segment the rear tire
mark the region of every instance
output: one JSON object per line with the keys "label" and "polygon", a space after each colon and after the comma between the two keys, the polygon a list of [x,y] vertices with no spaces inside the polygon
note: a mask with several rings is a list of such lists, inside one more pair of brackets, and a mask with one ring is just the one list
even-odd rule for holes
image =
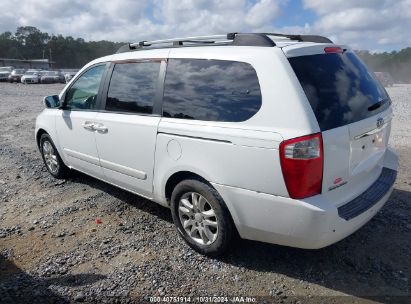
{"label": "rear tire", "polygon": [[42,157],[44,163],[49,173],[55,178],[60,179],[65,178],[68,174],[70,169],[65,165],[60,156],[50,136],[46,133],[41,135],[39,144]]}
{"label": "rear tire", "polygon": [[185,242],[192,248],[201,254],[213,257],[219,256],[226,252],[233,239],[235,228],[228,210],[223,200],[216,190],[206,183],[199,180],[191,179],[180,182],[174,189],[171,198],[171,208],[173,220],[178,232]]}

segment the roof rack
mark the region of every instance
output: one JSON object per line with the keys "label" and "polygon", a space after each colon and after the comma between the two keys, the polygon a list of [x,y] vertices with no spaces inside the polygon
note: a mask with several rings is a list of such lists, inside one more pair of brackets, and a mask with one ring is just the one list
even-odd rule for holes
{"label": "roof rack", "polygon": [[279,37],[280,40],[287,39],[295,41],[322,43],[334,43],[329,39],[323,36],[311,35],[296,35],[272,33],[230,33],[223,35],[197,36],[193,37],[177,38],[148,41],[142,41],[128,44],[121,47],[117,52],[118,53],[126,52],[134,50],[149,49],[165,47],[176,47],[189,46],[212,45],[223,45],[246,46],[250,46],[271,47],[276,46],[275,37]]}
{"label": "roof rack", "polygon": [[199,36],[195,37],[175,38],[168,39],[149,41],[142,41],[129,44],[130,48],[140,48],[154,45],[158,44],[173,43],[173,45],[182,45],[184,42],[189,43],[208,43],[225,42],[229,41],[227,35],[212,35],[210,36]]}

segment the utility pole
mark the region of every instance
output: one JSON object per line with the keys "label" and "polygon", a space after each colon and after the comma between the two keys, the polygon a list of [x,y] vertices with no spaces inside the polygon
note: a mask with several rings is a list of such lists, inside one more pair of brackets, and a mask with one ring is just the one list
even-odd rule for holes
{"label": "utility pole", "polygon": [[49,49],[49,61],[50,67],[52,70],[52,51],[50,47]]}

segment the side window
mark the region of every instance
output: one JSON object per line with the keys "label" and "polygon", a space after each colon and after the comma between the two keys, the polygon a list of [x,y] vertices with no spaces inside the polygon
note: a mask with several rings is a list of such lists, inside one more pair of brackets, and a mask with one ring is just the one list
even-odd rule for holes
{"label": "side window", "polygon": [[160,62],[142,62],[138,63],[124,63],[116,64],[113,70],[107,95],[106,108],[107,111],[125,112],[135,113],[152,114],[160,67]]}
{"label": "side window", "polygon": [[79,77],[69,89],[66,93],[65,102],[66,109],[84,110],[95,109],[97,96],[101,81],[105,68],[105,63],[91,68]]}
{"label": "side window", "polygon": [[235,122],[245,121],[257,113],[261,106],[261,95],[259,83],[256,73],[252,66],[246,63],[220,60],[188,59],[170,59],[168,65],[166,74],[163,104],[163,116],[168,117],[212,121]]}

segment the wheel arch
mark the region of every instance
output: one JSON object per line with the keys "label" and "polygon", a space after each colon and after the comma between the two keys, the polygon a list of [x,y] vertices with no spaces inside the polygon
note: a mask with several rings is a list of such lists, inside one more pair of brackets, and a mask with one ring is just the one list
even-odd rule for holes
{"label": "wheel arch", "polygon": [[40,149],[40,139],[43,134],[47,134],[51,135],[45,130],[46,129],[40,128],[36,131],[35,139],[36,138],[37,147]]}
{"label": "wheel arch", "polygon": [[184,180],[189,179],[194,179],[199,180],[211,186],[212,188],[212,186],[208,180],[200,175],[191,171],[185,170],[183,171],[179,171],[175,172],[169,176],[165,184],[164,192],[166,200],[169,205],[171,197],[171,196],[174,189],[177,184]]}
{"label": "wheel arch", "polygon": [[58,143],[54,137],[58,137],[57,136],[53,136],[53,133],[46,130],[46,128],[39,126],[37,130],[36,128],[35,134],[35,138],[37,146],[40,152],[41,152],[40,141],[41,137],[43,134],[47,134],[51,139],[64,164],[67,166],[67,163],[64,154],[62,154],[62,152]]}

